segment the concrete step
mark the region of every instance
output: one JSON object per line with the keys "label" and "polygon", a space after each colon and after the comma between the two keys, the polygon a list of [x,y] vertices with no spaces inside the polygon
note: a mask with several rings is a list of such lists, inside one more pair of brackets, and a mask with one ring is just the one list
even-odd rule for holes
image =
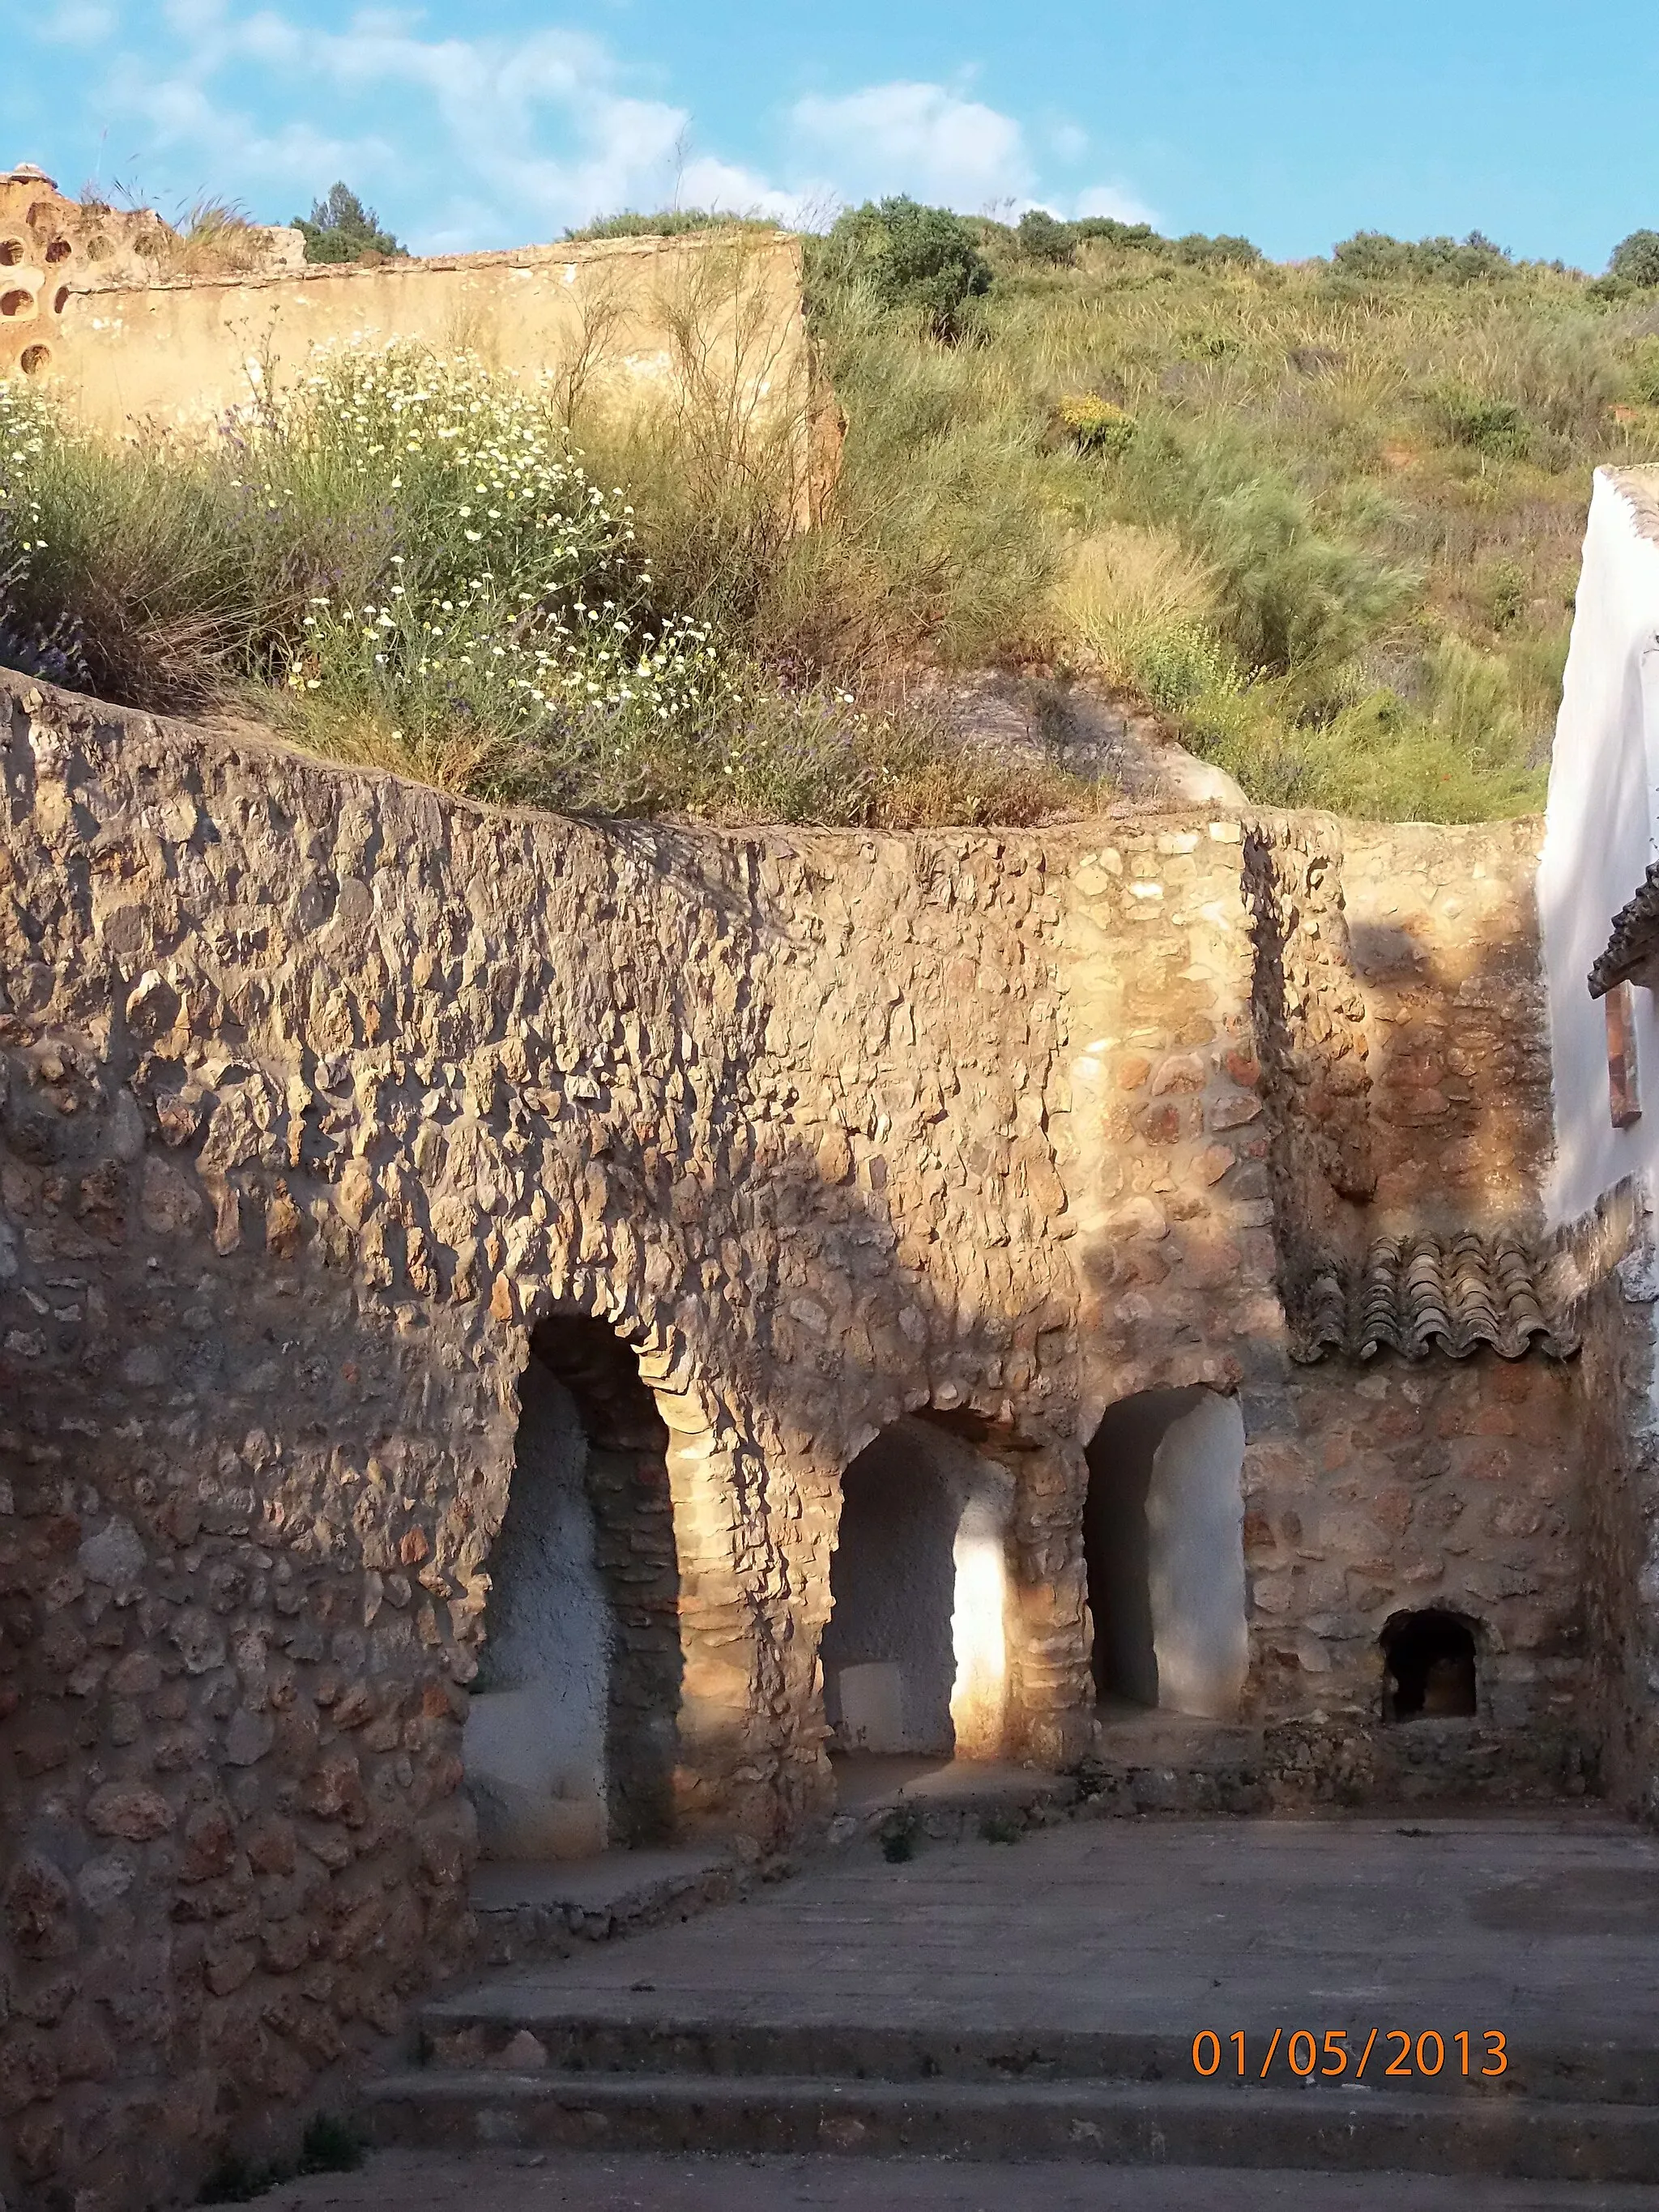
{"label": "concrete step", "polygon": [[1167,2083],[1104,2084],[1078,2081],[854,2081],[783,2075],[609,2075],[430,2069],[384,2079],[367,2091],[364,2118],[379,2144],[441,2149],[577,2148],[629,2152],[915,2154],[974,2159],[1090,2159],[1104,2164],[1420,2173],[1612,2183],[1659,2180],[1659,2110],[1652,2106],[1507,2097],[1447,2098],[1383,2090],[1315,2091],[1257,2085],[1248,2093]]}
{"label": "concrete step", "polygon": [[[429,2005],[422,2015],[422,2045],[429,2063],[451,2073],[479,2069],[550,2069],[581,2075],[641,2075],[757,2080],[781,2075],[842,2081],[1004,2083],[1073,2081],[1196,2087],[1191,2037],[1113,2031],[977,2030],[650,2016],[635,1998],[633,2014],[578,2009],[545,1982],[500,1983]],[[1361,2088],[1397,2094],[1659,2106],[1659,2050],[1637,2045],[1547,2046],[1507,2044],[1505,2073],[1492,2079],[1460,2074],[1461,2052],[1449,2039],[1443,2046],[1447,2063],[1438,2075],[1388,2080],[1382,2070],[1400,2048],[1379,2035]],[[1249,2097],[1277,2087],[1330,2097],[1352,2093],[1352,2080],[1316,2074],[1304,2084],[1291,2076],[1283,2034],[1265,2084],[1259,2071],[1271,2048],[1272,2027],[1249,2035],[1249,2071],[1239,2077],[1231,2044],[1223,2047],[1223,2069],[1203,2087]],[[1367,2032],[1349,2032],[1350,2076],[1364,2052]],[[1481,2065],[1484,2048],[1476,2035],[1470,2063]]]}
{"label": "concrete step", "polygon": [[475,1871],[469,1897],[478,1929],[475,1956],[481,1966],[498,1967],[550,1962],[570,1956],[590,1944],[679,1919],[744,1895],[755,1879],[754,1871],[721,1847],[615,1850],[587,1861],[485,1861]]}

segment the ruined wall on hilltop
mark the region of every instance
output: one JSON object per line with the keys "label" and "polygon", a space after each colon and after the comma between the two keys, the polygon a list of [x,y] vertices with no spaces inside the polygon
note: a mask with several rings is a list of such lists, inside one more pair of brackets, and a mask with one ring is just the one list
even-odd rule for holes
{"label": "ruined wall on hilltop", "polygon": [[[70,200],[39,170],[27,166],[0,173],[0,377],[17,373],[44,380],[69,366],[74,349],[65,337],[65,318],[76,294],[89,286],[146,287],[184,246],[177,233],[151,210],[119,210],[90,200]],[[272,272],[302,260],[303,240],[298,230],[249,226],[234,231],[235,248],[251,264]]]}
{"label": "ruined wall on hilltop", "polygon": [[35,368],[87,424],[112,436],[145,428],[198,432],[267,405],[271,397],[304,381],[331,350],[411,343],[443,356],[467,351],[491,368],[548,382],[566,412],[603,407],[669,415],[680,404],[720,419],[723,436],[742,441],[756,467],[781,450],[804,520],[832,457],[817,435],[804,308],[800,240],[783,233],[715,230],[675,238],[626,238],[365,264],[303,265],[245,275],[87,284],[84,270],[60,280],[48,362]]}
{"label": "ruined wall on hilltop", "polygon": [[[665,1431],[682,1662],[672,1814],[680,1833],[741,1832],[763,1850],[823,1812],[827,1783],[817,1664],[844,1468],[892,1421],[924,1409],[1011,1472],[1008,1753],[1058,1765],[1086,1750],[1095,1730],[1082,1541],[1087,1441],[1105,1406],[1135,1390],[1203,1382],[1243,1402],[1252,1663],[1247,1704],[1287,1791],[1364,1793],[1377,1773],[1378,1628],[1426,1590],[1489,1623],[1487,1781],[1560,1781],[1571,1763],[1583,1559],[1568,1427],[1577,1370],[1541,1358],[1303,1363],[1286,1316],[1281,1153],[1297,1093],[1265,1077],[1262,952],[1246,860],[1274,879],[1280,950],[1335,909],[1345,857],[1334,824],[1178,817],[1005,835],[709,831],[492,812],[394,780],[172,726],[0,676],[0,1057],[7,1081],[0,1158],[0,1905],[11,2012],[0,2041],[11,2191],[72,2184],[86,2212],[141,2202],[368,2056],[466,1950],[473,1820],[459,1754],[532,1334],[550,1313],[594,1316],[630,1346]],[[1531,881],[1525,831],[1364,833],[1359,891],[1316,989],[1277,990],[1290,1051],[1328,1050],[1298,1004],[1359,1003],[1342,1055],[1367,1069],[1368,1156],[1398,1204],[1485,1229],[1521,1222],[1547,1121],[1502,1054],[1449,1067],[1467,1007],[1529,1051],[1529,970],[1506,936]],[[1407,961],[1392,997],[1359,972],[1362,902],[1393,899]],[[1445,1064],[1378,1048],[1388,1011],[1439,1032]],[[1448,908],[1455,882],[1492,884],[1487,927],[1462,937]],[[1427,1129],[1471,1148],[1432,1188],[1421,1170]],[[1326,862],[1325,908],[1304,897],[1311,848]]]}

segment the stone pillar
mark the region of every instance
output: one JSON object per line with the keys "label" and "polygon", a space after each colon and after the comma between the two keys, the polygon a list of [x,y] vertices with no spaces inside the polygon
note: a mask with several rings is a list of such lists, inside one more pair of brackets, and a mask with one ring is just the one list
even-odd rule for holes
{"label": "stone pillar", "polygon": [[683,1666],[678,1723],[678,1754],[673,1778],[674,1830],[681,1835],[769,1832],[770,1818],[763,1772],[751,1758],[760,1682],[755,1613],[737,1569],[743,1507],[730,1454],[718,1441],[714,1410],[696,1384],[678,1391],[653,1380],[652,1358],[642,1354],[640,1365],[670,1433],[667,1463],[678,1564],[680,1641]]}
{"label": "stone pillar", "polygon": [[1082,1526],[1089,1472],[1082,1449],[1073,1443],[1052,1442],[1034,1449],[1018,1450],[991,1442],[981,1448],[1008,1466],[1016,1480],[1016,1502],[1009,1615],[1009,1755],[1051,1767],[1064,1767],[1083,1755],[1091,1739],[1094,1702]]}

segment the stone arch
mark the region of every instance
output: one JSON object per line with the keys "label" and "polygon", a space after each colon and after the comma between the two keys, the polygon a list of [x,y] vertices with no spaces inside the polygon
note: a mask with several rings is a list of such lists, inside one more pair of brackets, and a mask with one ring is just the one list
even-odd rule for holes
{"label": "stone arch", "polygon": [[830,1609],[820,1644],[826,1717],[835,1749],[989,1759],[1003,1753],[1008,1721],[1010,1583],[1008,1553],[1015,1486],[1008,1471],[925,1415],[902,1417],[880,1431],[849,1463],[842,1477],[840,1511],[830,1574]]}
{"label": "stone arch", "polygon": [[1094,1632],[1093,1668],[1097,1693],[1103,1702],[1150,1707],[1218,1719],[1237,1717],[1249,1663],[1243,1534],[1243,1424],[1237,1401],[1202,1386],[1140,1391],[1109,1407],[1086,1450],[1090,1473],[1084,1513],[1084,1551]]}
{"label": "stone arch", "polygon": [[683,1665],[679,1628],[680,1569],[669,1469],[670,1433],[631,1349],[608,1323],[583,1314],[550,1313],[533,1328],[520,1388],[520,1415],[507,1510],[490,1555],[491,1587],[464,1753],[488,1856],[565,1857],[666,1840],[672,1832]]}

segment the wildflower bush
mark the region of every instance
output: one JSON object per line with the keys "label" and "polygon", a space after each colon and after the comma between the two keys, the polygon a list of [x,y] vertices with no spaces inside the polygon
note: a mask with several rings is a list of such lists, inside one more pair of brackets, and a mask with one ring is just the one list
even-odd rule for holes
{"label": "wildflower bush", "polygon": [[55,683],[73,685],[84,680],[85,671],[74,623],[63,613],[49,624],[31,617],[21,602],[21,590],[33,566],[46,551],[46,521],[35,477],[52,427],[49,409],[31,388],[12,381],[0,381],[0,663]]}
{"label": "wildflower bush", "polygon": [[308,748],[402,772],[470,795],[574,810],[878,823],[1029,820],[1080,798],[1071,784],[957,753],[918,716],[860,707],[849,689],[811,666],[781,672],[737,626],[687,612],[650,564],[631,501],[594,479],[574,447],[549,386],[491,374],[474,358],[399,347],[321,355],[307,380],[204,447],[165,441],[112,450],[82,436],[27,387],[0,386],[0,659],[124,702],[179,710],[240,703]]}
{"label": "wildflower bush", "polygon": [[624,787],[665,728],[684,736],[708,723],[729,684],[708,626],[653,606],[652,578],[638,553],[631,505],[589,480],[540,392],[491,374],[469,356],[443,361],[403,348],[378,355],[348,351],[319,372],[284,415],[248,441],[249,481],[269,512],[311,507],[327,488],[337,508],[371,518],[378,544],[334,589],[311,593],[296,636],[282,641],[278,675],[301,729],[319,719],[306,709],[319,694],[325,727],[358,717],[384,746],[401,744],[427,769],[462,759],[467,787],[495,795],[623,800]]}
{"label": "wildflower bush", "polygon": [[1096,394],[1085,393],[1063,396],[1057,404],[1056,412],[1060,423],[1080,452],[1116,456],[1125,452],[1133,439],[1136,426],[1133,418],[1119,405]]}

